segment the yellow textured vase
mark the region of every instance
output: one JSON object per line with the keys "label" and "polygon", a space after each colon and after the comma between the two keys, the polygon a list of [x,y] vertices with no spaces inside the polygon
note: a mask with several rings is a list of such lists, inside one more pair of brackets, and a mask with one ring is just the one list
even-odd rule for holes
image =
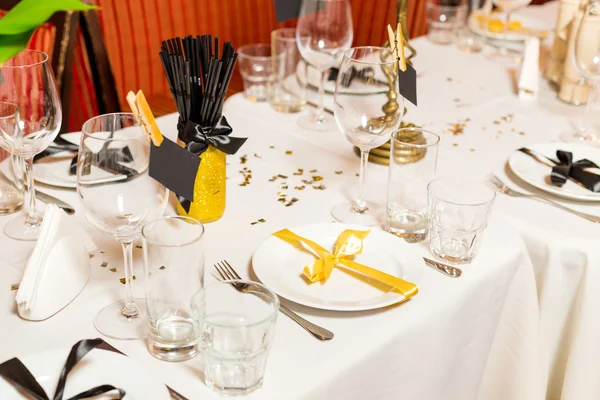
{"label": "yellow textured vase", "polygon": [[212,222],[218,220],[224,213],[226,201],[226,154],[210,145],[207,150],[200,155],[201,161],[198,173],[196,177],[194,189],[194,200],[191,204],[189,214],[178,204],[177,210],[180,215],[186,215],[203,223]]}

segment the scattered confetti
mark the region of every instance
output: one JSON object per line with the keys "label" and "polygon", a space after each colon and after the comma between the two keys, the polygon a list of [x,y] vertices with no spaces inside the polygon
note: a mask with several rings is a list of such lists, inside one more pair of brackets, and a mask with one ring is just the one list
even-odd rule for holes
{"label": "scattered confetti", "polygon": [[106,253],[104,251],[100,251],[101,255],[102,254]]}
{"label": "scattered confetti", "polygon": [[319,190],[324,190],[327,188],[322,184],[318,185],[320,186],[313,186],[314,189]]}
{"label": "scattered confetti", "polygon": [[106,262],[102,262],[100,266],[100,267],[105,268],[108,266],[108,262],[104,261]]}
{"label": "scattered confetti", "polygon": [[487,130],[487,127],[483,127],[480,129],[484,130]]}
{"label": "scattered confetti", "polygon": [[460,102],[460,99],[458,98],[454,98],[453,101],[456,102]]}
{"label": "scattered confetti", "polygon": [[271,149],[275,149],[275,146],[274,145],[270,145],[269,148]]}
{"label": "scattered confetti", "polygon": [[286,200],[286,199],[282,197],[283,198],[279,198],[278,201],[281,202],[285,202]]}
{"label": "scattered confetti", "polygon": [[295,172],[292,174],[298,176],[303,174],[304,170],[300,168],[296,171],[298,172]]}
{"label": "scattered confetti", "polygon": [[288,207],[292,205],[298,201],[300,200],[296,198],[292,198],[289,202],[284,205],[287,207]]}
{"label": "scattered confetti", "polygon": [[520,130],[519,135],[524,136],[525,134],[525,132],[521,131]]}
{"label": "scattered confetti", "polygon": [[311,180],[302,180],[302,182],[306,185],[310,185],[314,182]]}
{"label": "scattered confetti", "polygon": [[212,194],[215,195],[219,193],[220,191],[221,190],[218,190]]}
{"label": "scattered confetti", "polygon": [[14,291],[19,289],[20,285],[21,284],[11,284],[11,291]]}
{"label": "scattered confetti", "polygon": [[289,177],[281,174],[278,174],[277,177],[279,178],[286,179]]}
{"label": "scattered confetti", "polygon": [[356,173],[356,176],[359,177],[359,173]]}
{"label": "scattered confetti", "polygon": [[506,116],[502,116],[500,119],[508,123],[512,122],[513,118],[513,114],[507,114]]}
{"label": "scattered confetti", "polygon": [[297,190],[304,190],[305,188],[305,186],[303,185],[301,186],[295,186],[294,189]]}
{"label": "scattered confetti", "polygon": [[240,157],[240,164],[246,164],[247,160],[247,155],[244,155]]}
{"label": "scattered confetti", "polygon": [[293,152],[290,150],[288,150],[284,153],[287,155],[292,155]]}
{"label": "scattered confetti", "polygon": [[159,266],[159,270],[165,270],[166,268],[164,265],[160,267]]}
{"label": "scattered confetti", "polygon": [[117,272],[116,268],[112,268],[108,270],[112,271],[110,272]]}
{"label": "scattered confetti", "polygon": [[494,140],[498,140],[499,138],[499,136],[497,135],[495,135],[491,138]]}
{"label": "scattered confetti", "polygon": [[[123,284],[127,283],[126,282],[126,278],[120,278],[120,282]],[[133,274],[132,280],[136,280],[136,276],[134,275]]]}
{"label": "scattered confetti", "polygon": [[308,172],[313,173],[315,173],[319,171],[317,169],[313,169]]}
{"label": "scattered confetti", "polygon": [[288,185],[284,183],[281,185],[280,184],[280,189],[284,189],[282,190],[288,189]]}
{"label": "scattered confetti", "polygon": [[515,132],[517,130],[515,128],[511,128],[511,132]]}
{"label": "scattered confetti", "polygon": [[447,81],[450,82],[454,81],[453,80],[453,78],[449,77],[447,77]]}
{"label": "scattered confetti", "polygon": [[134,246],[138,249],[142,249],[142,247],[143,246],[139,245]]}
{"label": "scattered confetti", "polygon": [[464,133],[464,129],[466,125],[466,122],[462,121],[464,122],[455,123],[451,123],[449,128],[448,128],[444,131],[447,132],[452,133],[452,135],[456,136],[460,135]]}
{"label": "scattered confetti", "polygon": [[458,143],[453,143],[453,147],[458,147]]}
{"label": "scattered confetti", "polygon": [[259,154],[255,153],[254,152],[254,157],[256,158],[260,158],[258,159],[262,158]]}
{"label": "scattered confetti", "polygon": [[503,131],[499,130],[496,132],[499,134],[503,134]]}
{"label": "scattered confetti", "polygon": [[244,181],[244,182],[239,184],[239,186],[246,186],[251,183],[252,173],[252,171],[246,167],[244,167],[239,173],[243,175]]}
{"label": "scattered confetti", "polygon": [[268,180],[271,182],[272,182],[276,180],[277,180],[277,176],[274,176]]}
{"label": "scattered confetti", "polygon": [[341,171],[335,171],[335,174],[339,175],[343,173],[343,171],[339,170]]}
{"label": "scattered confetti", "polygon": [[493,121],[494,124],[499,125],[500,123],[500,121]]}
{"label": "scattered confetti", "polygon": [[258,222],[263,223],[267,222],[266,221],[266,220],[262,218],[258,220]]}
{"label": "scattered confetti", "polygon": [[312,179],[313,177],[313,181],[317,182],[323,180],[323,177],[321,176],[313,176]]}
{"label": "scattered confetti", "polygon": [[475,150],[476,149],[472,148],[468,150],[471,152],[475,152]]}
{"label": "scattered confetti", "polygon": [[282,192],[278,192],[278,197],[286,197],[287,195],[286,193]]}

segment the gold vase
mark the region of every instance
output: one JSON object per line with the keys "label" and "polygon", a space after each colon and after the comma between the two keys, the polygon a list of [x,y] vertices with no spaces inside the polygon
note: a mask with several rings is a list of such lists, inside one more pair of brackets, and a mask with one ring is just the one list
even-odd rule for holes
{"label": "gold vase", "polygon": [[226,154],[212,146],[208,146],[208,149],[200,155],[201,161],[194,185],[194,200],[191,204],[188,214],[178,203],[177,210],[180,215],[186,215],[203,223],[213,222],[221,218],[224,212],[226,203]]}

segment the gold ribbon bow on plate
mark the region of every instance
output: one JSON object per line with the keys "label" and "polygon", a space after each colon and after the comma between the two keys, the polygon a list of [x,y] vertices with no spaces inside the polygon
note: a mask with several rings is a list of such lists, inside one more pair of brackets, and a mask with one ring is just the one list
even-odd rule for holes
{"label": "gold ribbon bow on plate", "polygon": [[370,231],[345,230],[338,237],[333,254],[314,242],[295,234],[288,229],[284,229],[272,235],[287,242],[297,247],[303,243],[312,249],[318,257],[312,265],[304,267],[303,274],[312,283],[319,281],[325,282],[331,275],[333,268],[340,264],[346,267],[357,271],[364,275],[374,279],[394,288],[403,295],[407,299],[418,293],[418,287],[412,283],[353,261],[351,259],[354,255],[362,253],[363,247],[363,241]]}

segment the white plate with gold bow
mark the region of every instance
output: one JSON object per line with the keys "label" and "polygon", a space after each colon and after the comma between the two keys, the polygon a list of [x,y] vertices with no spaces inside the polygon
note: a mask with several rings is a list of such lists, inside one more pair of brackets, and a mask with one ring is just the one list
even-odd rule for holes
{"label": "white plate with gold bow", "polygon": [[[401,292],[388,285],[338,263],[326,281],[317,281],[312,283],[302,272],[309,265],[309,271],[316,271],[310,267],[319,257],[305,244],[292,244],[275,236],[270,236],[255,251],[252,262],[254,271],[261,282],[286,299],[307,306],[320,309],[342,311],[355,311],[375,309],[392,305],[404,301],[405,297]],[[345,230],[370,231],[364,239],[361,253],[349,258],[357,263],[380,271],[418,286],[422,279],[425,271],[425,266],[418,247],[411,246],[399,238],[381,230],[360,226],[336,223],[297,226],[289,229],[292,233],[316,243],[332,254],[338,238]]]}

